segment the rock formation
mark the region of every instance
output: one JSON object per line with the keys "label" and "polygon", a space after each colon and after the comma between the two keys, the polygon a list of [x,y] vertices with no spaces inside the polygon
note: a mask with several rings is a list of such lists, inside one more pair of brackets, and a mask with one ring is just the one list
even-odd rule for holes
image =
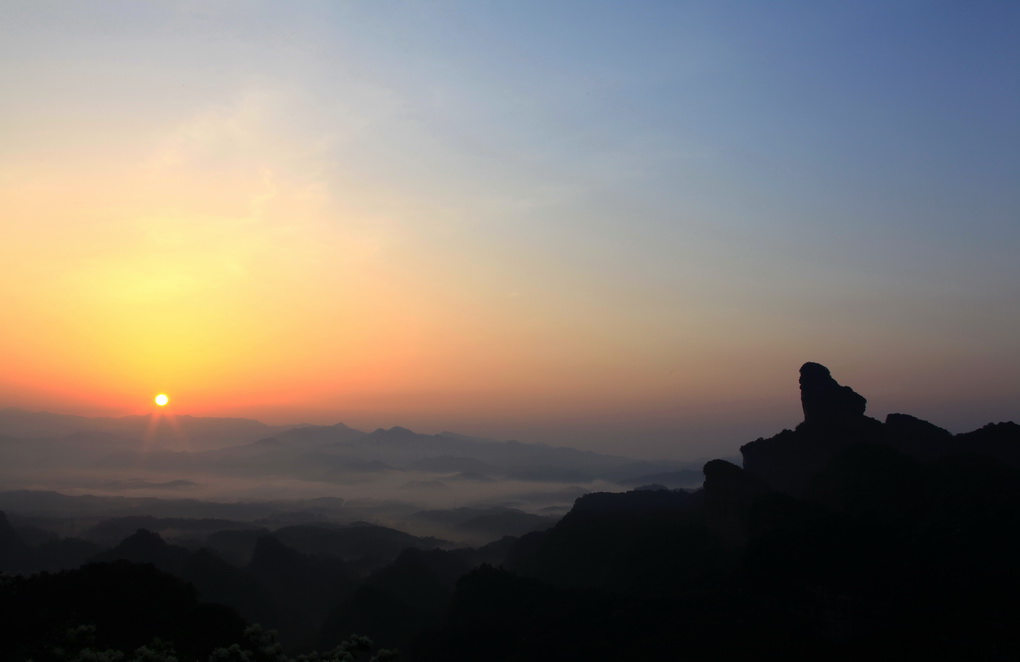
{"label": "rock formation", "polygon": [[800,379],[801,399],[806,425],[826,425],[855,419],[864,416],[867,400],[848,386],[842,386],[832,377],[827,367],[817,363],[807,362],[800,369]]}
{"label": "rock formation", "polygon": [[848,386],[842,386],[832,377],[828,368],[820,364],[809,362],[800,367],[800,380],[801,398],[805,419],[795,430],[785,430],[768,439],[758,439],[741,447],[744,469],[776,489],[796,495],[803,494],[812,476],[826,466],[837,453],[854,443],[885,443],[882,423],[864,415],[867,400]]}
{"label": "rock formation", "polygon": [[926,421],[901,413],[889,414],[884,424],[865,415],[866,399],[848,386],[840,385],[823,365],[809,361],[801,366],[799,379],[804,419],[794,430],[785,430],[769,438],[760,438],[741,447],[744,470],[777,490],[798,496],[807,496],[813,477],[827,467],[837,455],[854,445],[869,444],[892,448],[915,460],[928,461],[947,456],[963,454],[984,455],[1015,467],[1020,467],[1020,427],[1013,423],[990,424],[972,432],[955,435]]}

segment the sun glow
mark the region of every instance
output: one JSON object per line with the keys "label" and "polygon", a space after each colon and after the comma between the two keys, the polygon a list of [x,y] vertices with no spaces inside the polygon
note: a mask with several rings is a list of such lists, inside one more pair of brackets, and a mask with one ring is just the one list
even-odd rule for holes
{"label": "sun glow", "polygon": [[168,396],[165,394],[158,394],[154,399],[155,403],[159,406],[164,406],[168,404],[169,400]]}

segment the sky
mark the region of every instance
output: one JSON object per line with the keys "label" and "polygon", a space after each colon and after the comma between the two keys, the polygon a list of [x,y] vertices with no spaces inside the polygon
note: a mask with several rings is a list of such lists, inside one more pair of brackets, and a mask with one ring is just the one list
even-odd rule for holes
{"label": "sky", "polygon": [[0,22],[0,406],[110,417],[150,412],[154,394],[167,393],[177,414],[250,417],[269,423],[344,423],[365,429],[394,426],[557,444],[637,456],[687,458],[736,454],[739,445],[801,421],[796,372],[804,361],[820,362],[869,400],[869,415],[909,412],[956,432],[1020,416],[1020,6],[1004,1],[605,2],[600,0],[371,2],[1,0]]}

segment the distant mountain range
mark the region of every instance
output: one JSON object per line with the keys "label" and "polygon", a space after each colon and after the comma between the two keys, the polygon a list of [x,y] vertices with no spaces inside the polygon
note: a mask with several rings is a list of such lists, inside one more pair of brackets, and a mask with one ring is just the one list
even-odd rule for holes
{"label": "distant mountain range", "polygon": [[[674,487],[695,487],[701,483],[700,462],[649,461],[549,445],[485,439],[448,432],[430,435],[400,427],[364,432],[340,423],[333,425],[270,426],[250,419],[182,416],[95,418],[6,409],[0,411],[0,479],[14,480],[29,472],[57,477],[72,472],[90,472],[91,482],[77,482],[76,487],[100,490],[187,490],[197,485],[196,473],[245,478],[288,477],[298,480],[342,484],[410,472],[399,484],[404,491],[460,489],[499,481],[517,481],[570,484],[606,481],[630,487],[653,483]],[[32,483],[30,488],[50,488],[54,485]]]}
{"label": "distant mountain range", "polygon": [[24,438],[58,438],[78,434],[98,433],[117,437],[125,441],[144,440],[174,450],[208,450],[247,443],[288,430],[295,429],[295,425],[271,426],[251,419],[196,417],[185,415],[162,415],[155,418],[139,415],[120,417],[89,417],[30,411],[14,408],[0,409],[0,436]]}
{"label": "distant mountain range", "polygon": [[693,474],[679,475],[679,470],[700,467],[700,462],[648,461],[548,445],[486,439],[445,432],[433,435],[417,433],[399,426],[367,433],[339,423],[331,426],[270,426],[251,419],[175,416],[173,425],[165,419],[150,427],[150,417],[92,418],[6,408],[0,411],[0,451],[10,455],[40,456],[53,449],[62,452],[52,460],[107,466],[133,460],[144,452],[165,469],[171,467],[238,472],[267,470],[319,477],[343,473],[400,470],[468,474],[482,480],[489,476],[527,480],[578,481],[605,479],[635,484],[644,475],[658,479],[680,478],[689,481]]}

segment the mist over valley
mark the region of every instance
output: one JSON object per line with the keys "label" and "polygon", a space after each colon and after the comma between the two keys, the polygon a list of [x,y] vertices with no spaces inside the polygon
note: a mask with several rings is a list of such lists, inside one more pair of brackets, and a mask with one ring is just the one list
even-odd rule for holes
{"label": "mist over valley", "polygon": [[[112,514],[119,503],[145,498],[166,501],[161,510],[168,515],[189,516],[189,500],[265,505],[261,517],[275,516],[290,501],[298,513],[304,501],[326,499],[314,512],[328,521],[370,521],[476,544],[550,524],[570,508],[576,498],[591,491],[621,491],[652,484],[673,488],[694,488],[700,485],[702,459],[689,462],[640,460],[546,445],[472,438],[450,432],[425,436],[400,427],[364,433],[341,424],[330,426],[267,426],[247,419],[210,419],[157,412],[150,417],[86,418],[8,409],[0,411],[0,483],[4,491],[54,491],[69,495],[105,496]],[[490,521],[449,528],[484,514]],[[428,511],[463,512],[463,517],[444,518]],[[500,529],[499,516],[506,520],[506,529]]]}

